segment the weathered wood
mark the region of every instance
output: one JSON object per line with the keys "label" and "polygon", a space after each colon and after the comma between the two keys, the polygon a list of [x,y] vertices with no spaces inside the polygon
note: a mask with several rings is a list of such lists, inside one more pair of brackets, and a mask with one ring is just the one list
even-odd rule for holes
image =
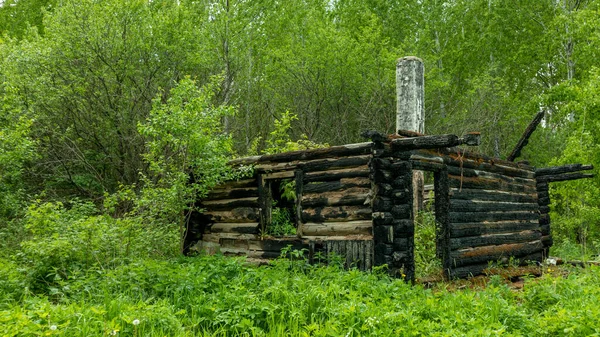
{"label": "weathered wood", "polygon": [[441,260],[443,269],[450,268],[451,264],[450,255],[450,239],[451,235],[450,230],[450,204],[451,200],[448,173],[447,169],[445,169],[434,173],[435,212],[436,228],[436,256]]}
{"label": "weathered wood", "polygon": [[450,249],[453,250],[469,247],[475,247],[507,244],[527,242],[541,239],[541,232],[534,230],[526,230],[514,233],[509,233],[487,234],[472,237],[450,238]]}
{"label": "weathered wood", "polygon": [[396,85],[397,99],[396,122],[396,130],[407,130],[417,132],[422,134],[424,131],[425,116],[424,111],[424,70],[423,61],[416,57],[409,56],[397,60],[396,69]]}
{"label": "weathered wood", "polygon": [[331,206],[343,206],[364,205],[367,200],[370,190],[371,189],[357,187],[341,191],[320,193],[305,193],[302,197],[302,207]]}
{"label": "weathered wood", "polygon": [[210,200],[203,200],[201,206],[206,209],[210,211],[229,210],[240,207],[258,207],[258,197],[250,197],[248,198],[232,199]]}
{"label": "weathered wood", "polygon": [[372,234],[372,228],[373,226],[372,221],[348,221],[344,222],[336,222],[314,223],[305,223],[301,225],[303,235],[310,236],[327,236],[356,235],[368,235]]}
{"label": "weathered wood", "polygon": [[360,167],[345,169],[325,171],[311,172],[306,172],[304,181],[307,183],[309,182],[320,181],[325,181],[338,180],[344,178],[369,177],[369,169],[366,165]]}
{"label": "weathered wood", "polygon": [[541,239],[529,242],[504,244],[502,245],[494,245],[471,248],[460,249],[452,251],[451,252],[452,265],[457,267],[481,263],[486,263],[489,261],[497,261],[503,258],[508,258],[512,256],[516,257],[529,255],[542,250],[543,246]]}
{"label": "weathered wood", "polygon": [[527,144],[529,138],[543,118],[544,116],[544,110],[538,112],[534,118],[530,123],[523,134],[515,147],[507,158],[508,161],[513,161],[520,156],[521,151]]}
{"label": "weathered wood", "polygon": [[488,234],[509,233],[525,230],[535,230],[541,227],[537,221],[520,221],[515,221],[479,222],[453,223],[450,227],[450,236],[453,238],[458,238],[462,237],[484,235]]}
{"label": "weathered wood", "polygon": [[374,225],[388,225],[392,223],[395,219],[391,212],[373,212],[372,214],[372,218]]}
{"label": "weathered wood", "polygon": [[553,167],[541,168],[535,170],[536,176],[537,177],[548,175],[555,175],[559,174],[576,172],[580,171],[591,170],[593,169],[593,165],[576,164],[569,165],[557,166]]}
{"label": "weathered wood", "polygon": [[267,180],[282,179],[289,179],[294,177],[294,171],[277,171],[279,172],[265,173],[262,175],[263,179]]}
{"label": "weathered wood", "polygon": [[433,171],[433,172],[445,169],[447,165],[429,161],[417,160],[412,160],[412,157],[411,159],[411,164],[413,169],[418,170]]}
{"label": "weathered wood", "polygon": [[533,192],[528,193],[510,192],[494,190],[476,189],[469,189],[465,188],[461,189],[457,188],[452,188],[448,191],[453,200],[470,200],[493,201],[505,202],[526,203],[537,203],[537,194]]}
{"label": "weathered wood", "polygon": [[209,226],[208,229],[211,233],[230,233],[251,234],[259,234],[259,222],[252,222],[250,223],[215,223]]}
{"label": "weathered wood", "polygon": [[412,151],[413,155],[417,154],[424,158],[430,158],[434,160],[438,158],[442,158],[445,164],[450,166],[474,169],[515,177],[520,177],[530,179],[534,179],[535,175],[533,167],[501,160],[497,158],[493,158],[467,151],[458,153],[446,149],[426,150],[420,150]]}
{"label": "weathered wood", "polygon": [[309,160],[336,157],[342,157],[371,154],[372,142],[365,142],[363,143],[349,144],[324,148],[288,152],[276,154],[241,158],[230,161],[229,164],[233,166],[272,162],[285,162]]}
{"label": "weathered wood", "polygon": [[407,219],[411,218],[412,214],[411,213],[412,208],[412,204],[398,204],[400,205],[396,205],[392,208],[391,213],[394,217],[396,219]]}
{"label": "weathered wood", "polygon": [[223,239],[246,240],[258,239],[258,235],[254,234],[231,233],[223,232],[225,233],[217,233],[213,234],[209,233],[204,235],[203,233],[202,242],[219,243]]}
{"label": "weathered wood", "polygon": [[469,200],[450,199],[450,211],[455,212],[478,212],[511,211],[538,211],[539,207],[537,203],[509,202],[491,201]]}
{"label": "weathered wood", "polygon": [[250,222],[259,221],[260,216],[260,212],[258,208],[246,207],[241,207],[226,211],[206,211],[202,213],[211,217],[212,221],[217,222],[240,223],[245,223]]}
{"label": "weathered wood", "polygon": [[259,220],[261,231],[263,234],[266,230],[266,227],[271,223],[272,209],[272,192],[270,187],[270,183],[263,179],[263,175],[258,175],[257,179],[259,196]]}
{"label": "weathered wood", "polygon": [[381,225],[377,226],[373,226],[373,236],[375,241],[389,244],[393,243],[394,237],[393,226],[391,225]]}
{"label": "weathered wood", "polygon": [[300,237],[302,236],[302,229],[300,225],[299,225],[301,221],[302,217],[302,197],[304,193],[304,172],[301,170],[295,170],[295,208],[296,214],[297,232],[297,236]]}
{"label": "weathered wood", "polygon": [[364,241],[371,241],[372,243],[373,238],[373,234],[354,234],[352,235],[334,235],[336,236],[328,235],[306,235],[302,236],[302,239],[307,240],[313,242],[336,241],[347,241],[351,240]]}
{"label": "weathered wood", "polygon": [[371,214],[372,212],[370,207],[360,205],[362,206],[346,206],[324,207],[317,207],[313,208],[305,207],[301,210],[301,218],[303,222],[314,222],[343,221],[366,220],[371,220]]}
{"label": "weathered wood", "polygon": [[509,176],[502,174],[480,170],[468,168],[462,168],[454,166],[448,166],[448,172],[453,175],[457,176],[468,177],[477,177],[500,180],[509,183],[518,184],[522,184],[530,186],[536,186],[536,180],[527,178]]}
{"label": "weathered wood", "polygon": [[551,247],[553,244],[553,240],[552,235],[546,235],[541,238],[542,244],[543,242],[544,247]]}
{"label": "weathered wood", "polygon": [[432,149],[446,147],[452,147],[457,146],[462,144],[462,140],[458,136],[450,134],[445,135],[425,136],[420,137],[408,138],[401,138],[395,139],[390,142],[391,148],[394,151],[404,151],[418,149]]}
{"label": "weathered wood", "polygon": [[589,178],[593,178],[596,174],[582,173],[563,173],[565,174],[547,175],[537,177],[538,182],[554,182],[574,180]]}
{"label": "weathered wood", "polygon": [[379,169],[375,169],[370,176],[375,184],[387,183],[393,180],[395,176],[391,171],[387,170]]}
{"label": "weathered wood", "polygon": [[462,189],[462,188],[473,189],[496,190],[515,192],[535,192],[535,185],[528,185],[517,183],[510,183],[500,179],[495,179],[476,177],[463,177],[455,175],[449,175],[450,182],[449,180],[450,187]]}
{"label": "weathered wood", "polygon": [[263,172],[286,171],[292,171],[297,169],[301,169],[304,171],[318,171],[335,169],[353,167],[359,166],[367,164],[371,157],[371,155],[359,155],[361,156],[340,157],[336,157],[312,160],[305,161],[275,162],[262,163],[255,166],[255,171]]}
{"label": "weathered wood", "polygon": [[274,251],[278,252],[282,249],[291,246],[291,249],[298,250],[308,248],[308,241],[304,239],[299,238],[287,237],[278,238],[274,237],[268,237],[263,239],[249,240],[248,243],[248,249],[251,250]]}
{"label": "weathered wood", "polygon": [[332,181],[328,181],[312,182],[304,185],[302,190],[306,193],[318,193],[336,191],[347,189],[354,187],[358,187],[371,188],[371,180],[368,178],[341,178],[343,179]]}
{"label": "weathered wood", "polygon": [[537,182],[536,189],[539,192],[545,192],[547,193],[549,189],[549,184],[546,182]]}
{"label": "weathered wood", "polygon": [[550,225],[550,215],[548,214],[540,214],[539,217],[539,221],[540,225]]}
{"label": "weathered wood", "polygon": [[387,212],[391,211],[393,206],[394,206],[394,202],[393,198],[387,197],[378,196],[373,199],[372,203],[372,207],[373,211],[380,212]]}
{"label": "weathered wood", "polygon": [[548,206],[539,206],[539,212],[542,214],[551,212],[550,211],[550,207]]}
{"label": "weathered wood", "polygon": [[256,179],[252,178],[254,179],[247,179],[232,181],[227,181],[222,183],[217,186],[217,189],[222,189],[226,190],[238,188],[255,188],[257,187],[257,183]]}
{"label": "weathered wood", "polygon": [[525,211],[513,211],[509,212],[449,212],[450,223],[454,223],[477,222],[488,221],[496,221],[519,220],[534,220],[538,219],[539,215],[537,212]]}
{"label": "weathered wood", "polygon": [[204,199],[205,200],[232,199],[244,198],[251,197],[258,197],[258,191],[256,187],[252,188],[243,188],[221,189],[217,189],[210,191]]}

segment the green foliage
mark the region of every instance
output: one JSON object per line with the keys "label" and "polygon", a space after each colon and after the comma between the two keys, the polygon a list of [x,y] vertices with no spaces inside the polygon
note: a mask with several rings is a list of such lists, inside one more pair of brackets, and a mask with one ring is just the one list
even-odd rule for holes
{"label": "green foliage", "polygon": [[172,89],[166,103],[163,104],[161,95],[156,97],[148,119],[138,125],[139,133],[146,138],[147,151],[144,155],[144,160],[149,166],[147,175],[143,178],[144,186],[137,202],[138,212],[152,215],[169,223],[174,223],[179,225],[182,249],[185,235],[186,221],[197,199],[203,196],[220,181],[233,175],[227,164],[232,152],[230,137],[223,131],[221,119],[233,114],[233,108],[226,106],[216,106],[212,102],[219,79],[215,78],[210,84],[198,89],[195,82],[189,78],[185,78]]}
{"label": "green foliage", "polygon": [[440,274],[442,271],[441,261],[436,256],[436,233],[437,229],[435,215],[432,211],[421,211],[415,219],[414,253],[415,261],[415,270],[417,278],[434,274]]}
{"label": "green foliage", "polygon": [[274,206],[272,209],[271,219],[271,223],[267,225],[265,233],[262,235],[282,236],[287,235],[296,235],[296,228],[289,208],[277,207]]}
{"label": "green foliage", "polygon": [[41,334],[64,336],[108,335],[117,329],[120,336],[257,336],[310,335],[314,336],[349,335],[389,336],[456,335],[467,336],[498,335],[525,336],[529,335],[572,336],[591,335],[597,331],[600,270],[596,267],[572,270],[568,277],[546,275],[542,278],[528,281],[521,292],[515,292],[496,279],[491,281],[487,288],[475,290],[468,289],[449,291],[443,288],[427,289],[389,278],[385,275],[343,270],[333,266],[311,266],[302,261],[302,252],[290,252],[289,257],[266,267],[251,267],[237,259],[209,256],[171,260],[140,260],[111,269],[95,269],[61,281],[59,290],[51,297],[30,291],[6,300],[12,290],[28,284],[23,276],[8,269],[16,265],[0,265],[0,290],[2,301],[0,305],[0,333],[9,336],[31,336]]}
{"label": "green foliage", "polygon": [[20,263],[26,266],[31,289],[51,291],[62,280],[70,278],[81,270],[90,270],[94,268],[111,268],[127,262],[131,258],[158,256],[166,257],[177,253],[177,237],[175,228],[167,226],[157,226],[149,221],[142,226],[142,219],[130,218],[117,219],[101,214],[92,203],[72,200],[68,208],[61,203],[37,203],[30,206],[25,217],[24,226],[31,235],[21,243],[21,250],[17,253]]}

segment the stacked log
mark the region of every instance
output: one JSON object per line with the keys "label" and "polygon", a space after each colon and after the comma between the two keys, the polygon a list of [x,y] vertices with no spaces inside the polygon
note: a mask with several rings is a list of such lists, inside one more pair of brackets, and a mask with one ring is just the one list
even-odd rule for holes
{"label": "stacked log", "polygon": [[[387,264],[392,275],[401,276],[409,280],[414,280],[414,226],[412,218],[412,168],[406,155],[402,153],[399,158],[373,158],[370,166],[373,195],[372,205],[373,213],[373,223],[374,261],[375,265]],[[376,148],[373,153],[378,153]]]}
{"label": "stacked log", "polygon": [[448,227],[449,273],[450,277],[465,277],[482,273],[491,263],[508,262],[510,258],[521,260],[541,260],[543,245],[540,225],[537,187],[533,168],[524,165],[462,153],[446,153],[441,157],[447,166],[449,189],[449,218]]}

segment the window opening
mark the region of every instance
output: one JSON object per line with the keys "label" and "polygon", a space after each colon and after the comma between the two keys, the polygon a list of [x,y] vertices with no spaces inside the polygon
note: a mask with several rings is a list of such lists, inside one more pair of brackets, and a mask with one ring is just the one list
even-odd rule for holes
{"label": "window opening", "polygon": [[297,232],[296,197],[296,183],[294,179],[274,179],[268,181],[268,186],[271,198],[270,202],[271,210],[270,220],[266,225],[262,234],[263,237],[270,236],[278,237],[287,236],[295,236]]}

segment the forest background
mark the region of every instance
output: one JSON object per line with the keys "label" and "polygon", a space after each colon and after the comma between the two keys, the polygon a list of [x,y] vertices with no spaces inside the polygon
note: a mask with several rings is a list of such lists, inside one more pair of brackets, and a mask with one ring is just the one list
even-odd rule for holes
{"label": "forest background", "polygon": [[[322,143],[333,145],[363,141],[359,133],[368,128],[392,134],[395,124],[395,60],[406,55],[418,56],[425,61],[425,130],[427,134],[482,132],[481,152],[505,159],[527,125],[541,109],[546,115],[519,158],[539,167],[572,163],[588,163],[600,168],[600,67],[600,0],[505,1],[501,0],[397,0],[313,0],[291,1],[265,0],[174,1],[72,0],[4,0],[0,8],[0,255],[7,266],[27,266],[28,288],[48,292],[79,268],[116,266],[133,257],[170,257],[178,255],[189,202],[231,174],[224,163],[235,156],[287,150]],[[553,230],[556,248],[578,255],[600,253],[600,178],[582,181],[558,183],[551,187]],[[202,178],[189,183],[190,174]]]}

